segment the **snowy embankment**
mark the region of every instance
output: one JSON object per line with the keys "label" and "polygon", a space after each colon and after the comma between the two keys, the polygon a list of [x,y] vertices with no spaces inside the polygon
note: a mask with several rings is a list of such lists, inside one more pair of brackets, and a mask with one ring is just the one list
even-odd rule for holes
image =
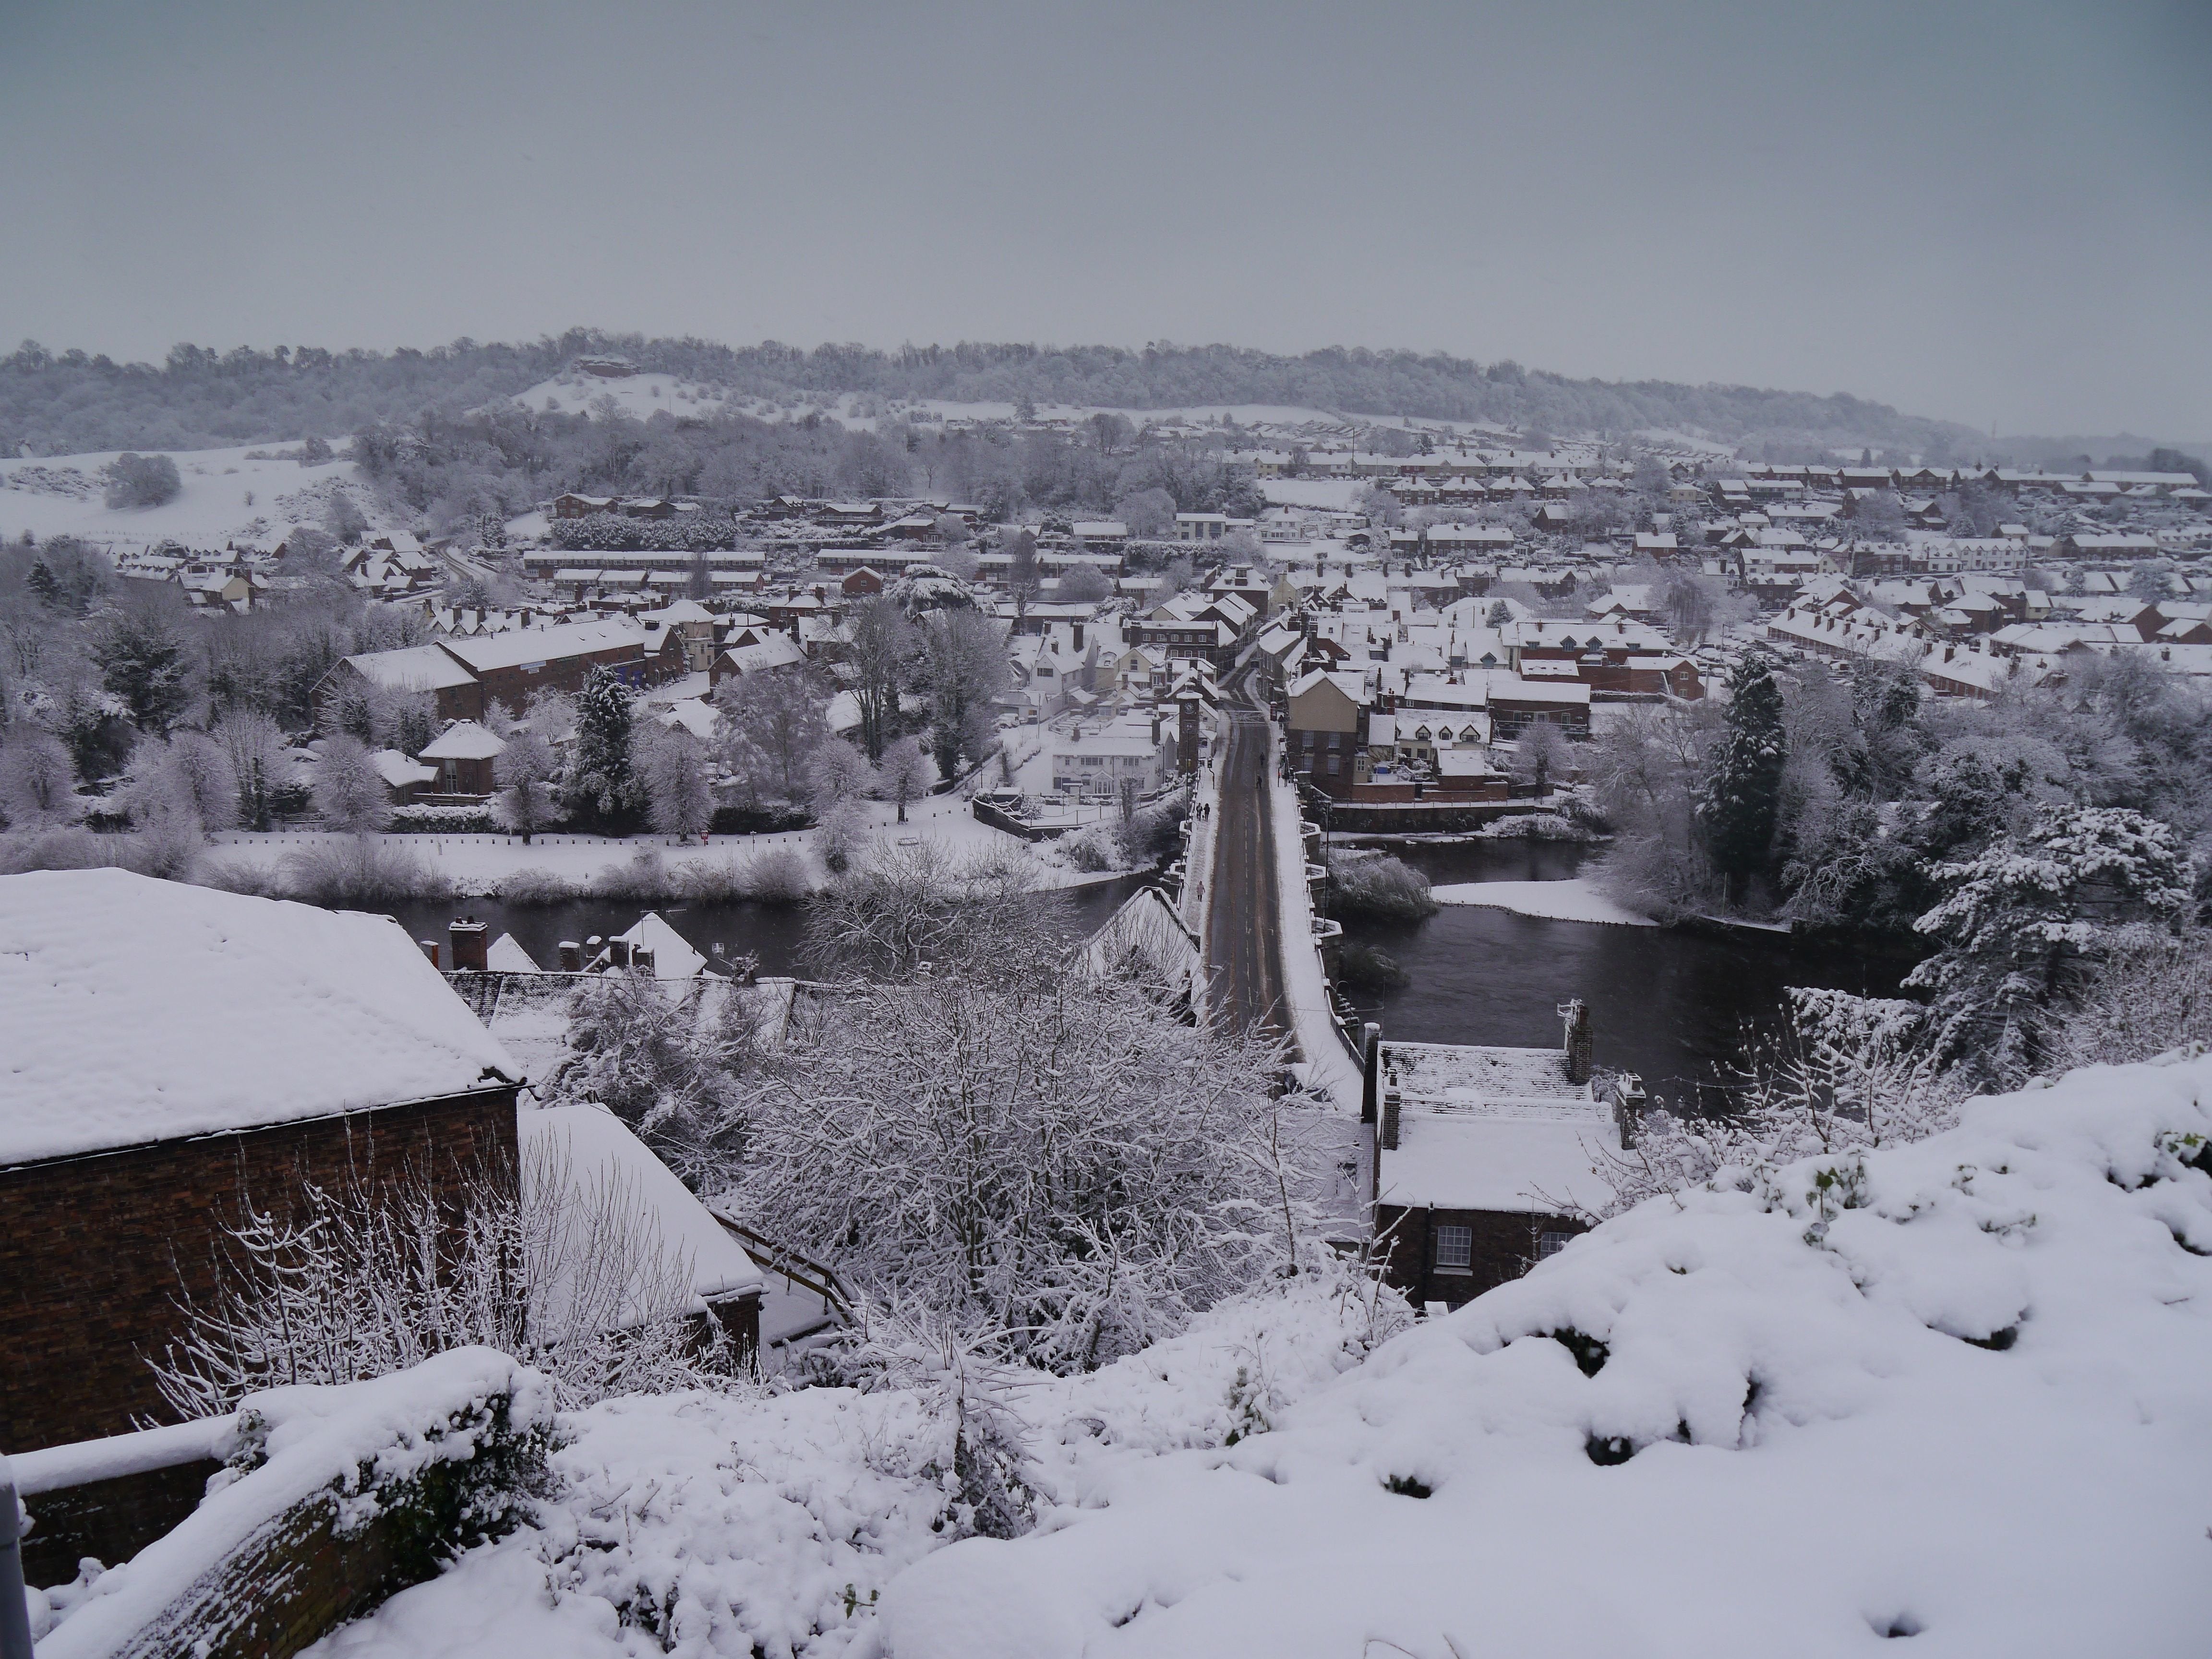
{"label": "snowy embankment", "polygon": [[1658,927],[1655,919],[1623,907],[1607,896],[1593,878],[1577,877],[1561,880],[1474,882],[1431,886],[1430,894],[1439,904],[1499,908],[1529,917],[1636,927]]}
{"label": "snowy embankment", "polygon": [[2053,1087],[1969,1103],[1960,1127],[1917,1145],[1799,1163],[1735,1188],[1653,1200],[1572,1242],[1532,1273],[1389,1343],[1358,1370],[1231,1449],[1169,1455],[1122,1475],[1106,1504],[1014,1542],[965,1541],[911,1569],[885,1595],[886,1649],[901,1659],[1094,1654],[1340,1656],[1389,1651],[1434,1659],[1516,1651],[1757,1656],[1863,1652],[1881,1638],[1915,1636],[1931,1651],[1970,1656],[2200,1655],[2212,1613],[2206,1534],[2212,1515],[2212,1060],[2078,1072]]}
{"label": "snowy embankment", "polygon": [[[774,849],[794,849],[805,854],[817,884],[828,879],[813,848],[818,831],[811,830],[715,836],[704,842],[647,835],[623,839],[562,833],[541,834],[526,846],[519,837],[497,835],[406,835],[385,837],[386,845],[418,858],[461,896],[496,896],[502,881],[521,871],[543,871],[573,884],[584,884],[646,853],[656,854],[672,878],[688,866],[721,864]],[[908,823],[897,823],[894,806],[878,802],[862,803],[870,821],[865,841],[883,850],[929,842],[954,858],[1006,856],[1031,866],[1038,887],[1063,888],[1114,879],[1121,872],[1085,873],[1038,855],[1028,842],[977,822],[965,798],[946,795],[908,806]],[[206,856],[210,866],[270,866],[286,854],[321,842],[349,839],[328,831],[226,832],[212,837]]]}

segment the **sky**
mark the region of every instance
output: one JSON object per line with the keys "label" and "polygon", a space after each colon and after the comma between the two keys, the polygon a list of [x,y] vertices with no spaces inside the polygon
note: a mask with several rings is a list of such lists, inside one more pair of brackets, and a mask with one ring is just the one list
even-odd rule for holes
{"label": "sky", "polygon": [[1662,378],[1849,392],[2006,434],[2118,432],[2212,439],[2212,0],[1911,0],[1911,3],[174,3],[0,0],[0,337],[157,361],[173,343],[378,347],[535,337],[576,325],[749,342],[1227,343],[1291,353],[1334,344],[1430,349],[1607,379]]}

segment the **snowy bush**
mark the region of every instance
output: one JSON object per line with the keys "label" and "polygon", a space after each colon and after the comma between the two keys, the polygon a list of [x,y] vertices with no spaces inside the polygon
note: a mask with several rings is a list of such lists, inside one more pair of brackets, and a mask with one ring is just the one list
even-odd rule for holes
{"label": "snowy bush", "polygon": [[759,903],[786,906],[804,902],[811,894],[814,882],[804,854],[794,848],[773,848],[754,854],[746,862],[741,877],[744,896]]}
{"label": "snowy bush", "polygon": [[492,1169],[467,1174],[468,1200],[458,1212],[420,1166],[380,1189],[352,1176],[331,1188],[308,1184],[288,1211],[260,1211],[246,1195],[219,1246],[216,1288],[204,1301],[182,1296],[183,1331],[152,1364],[164,1399],[182,1417],[219,1415],[260,1389],[302,1383],[344,1383],[401,1371],[438,1352],[478,1345],[516,1356],[546,1370],[564,1407],[614,1395],[726,1384],[733,1360],[711,1322],[698,1328],[689,1256],[664,1239],[651,1208],[618,1170],[575,1170],[565,1144],[544,1138],[525,1146],[519,1181]]}
{"label": "snowy bush", "polygon": [[919,1305],[971,1340],[1054,1369],[1084,1369],[1175,1332],[1194,1313],[1288,1261],[1301,1223],[1287,1193],[1298,1176],[1274,1152],[1273,1050],[1261,1042],[1190,1028],[1133,988],[988,976],[952,960],[897,981],[854,985],[825,1013],[821,1030],[752,1096],[740,1201],[765,1231],[830,1263],[855,1292],[888,1306]]}
{"label": "snowy bush", "polygon": [[446,878],[410,848],[362,836],[319,842],[286,853],[279,863],[286,896],[331,908],[444,897],[451,889]]}
{"label": "snowy bush", "polygon": [[1367,916],[1401,921],[1419,920],[1434,915],[1438,908],[1425,877],[1395,857],[1329,853],[1326,855],[1331,877],[1328,901],[1329,912],[1337,917]]}
{"label": "snowy bush", "polygon": [[507,903],[520,905],[550,905],[568,902],[577,896],[574,883],[550,870],[532,866],[513,871],[500,880],[496,895]]}
{"label": "snowy bush", "polygon": [[500,812],[491,805],[406,805],[393,807],[386,829],[392,834],[507,834],[510,827]]}

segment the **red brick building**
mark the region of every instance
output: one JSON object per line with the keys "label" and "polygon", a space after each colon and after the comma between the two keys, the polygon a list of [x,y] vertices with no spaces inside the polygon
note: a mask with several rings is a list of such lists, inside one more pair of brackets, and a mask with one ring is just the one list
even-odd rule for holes
{"label": "red brick building", "polygon": [[111,1434],[168,1416],[149,1364],[179,1331],[179,1296],[205,1298],[215,1285],[215,1255],[245,1202],[282,1214],[304,1184],[359,1182],[373,1192],[420,1172],[456,1207],[472,1183],[514,1178],[519,1069],[398,926],[382,918],[252,898],[102,870],[0,877],[0,1445],[16,1451]]}

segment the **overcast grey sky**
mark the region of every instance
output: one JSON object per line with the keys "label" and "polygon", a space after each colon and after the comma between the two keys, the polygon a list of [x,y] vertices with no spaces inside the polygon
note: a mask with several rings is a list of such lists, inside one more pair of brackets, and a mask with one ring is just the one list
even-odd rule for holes
{"label": "overcast grey sky", "polygon": [[121,4],[0,0],[0,336],[156,360],[172,343],[388,346],[532,336],[577,323],[731,340],[1227,342],[1291,352],[1332,343],[1435,349],[1581,374],[1736,381],[1857,394],[2010,433],[2116,431],[2212,438],[2212,0],[1859,4]]}

